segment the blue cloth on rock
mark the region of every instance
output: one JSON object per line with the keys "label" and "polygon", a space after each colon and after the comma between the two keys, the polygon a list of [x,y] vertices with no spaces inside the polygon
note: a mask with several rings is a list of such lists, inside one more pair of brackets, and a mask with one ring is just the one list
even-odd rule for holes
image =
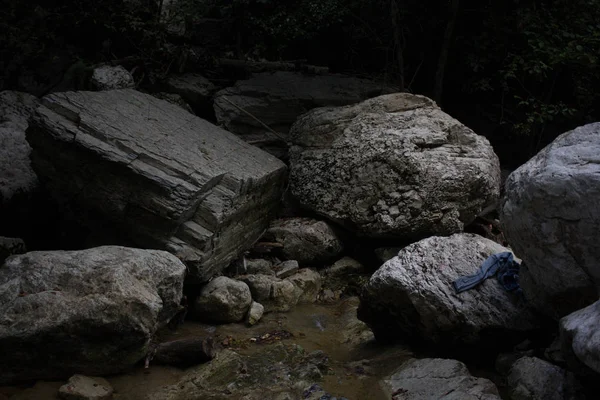
{"label": "blue cloth on rock", "polygon": [[511,252],[503,252],[492,255],[485,260],[479,269],[474,275],[462,277],[452,283],[457,293],[472,289],[480,284],[486,279],[496,275],[499,282],[504,289],[509,292],[521,290],[519,285],[518,278],[520,265],[515,261]]}

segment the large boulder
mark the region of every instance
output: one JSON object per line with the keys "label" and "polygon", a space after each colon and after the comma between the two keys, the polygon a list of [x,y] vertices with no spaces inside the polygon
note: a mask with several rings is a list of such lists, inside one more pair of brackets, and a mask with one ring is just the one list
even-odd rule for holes
{"label": "large boulder", "polygon": [[389,399],[420,400],[440,399],[447,400],[500,400],[501,398],[495,385],[489,379],[473,377],[463,363],[456,360],[436,358],[438,359],[412,359],[404,363],[388,377],[381,381],[381,386]]}
{"label": "large boulder", "polygon": [[98,92],[70,92],[53,94],[45,97],[32,119],[26,138],[33,147],[32,160],[34,168],[55,197],[74,210],[85,210],[84,220],[110,222],[140,246],[165,249],[175,254],[188,265],[191,277],[205,282],[223,269],[244,250],[257,240],[267,227],[281,197],[286,169],[285,165],[275,158],[208,122],[190,114],[176,105],[130,89]]}
{"label": "large boulder", "polygon": [[170,253],[164,251],[135,249],[115,246],[105,246],[81,251],[65,251],[31,252],[10,257],[0,269],[0,348],[4,349],[0,366],[0,384],[26,380],[67,378],[75,373],[97,375],[117,373],[131,367],[147,354],[151,338],[157,330],[166,324],[179,310],[186,266]]}
{"label": "large boulder", "polygon": [[[221,124],[228,130],[242,136],[247,140],[252,141],[276,138],[263,124],[285,137],[295,120],[302,114],[316,107],[349,105],[382,94],[388,90],[384,85],[368,80],[338,74],[320,75],[307,75],[299,72],[287,71],[255,73],[250,79],[238,81],[234,86],[218,91],[215,96],[214,108],[217,120]],[[285,145],[279,147],[266,147],[273,153],[281,156],[285,154]]]}
{"label": "large boulder", "polygon": [[565,317],[560,320],[560,339],[563,354],[567,354],[567,360],[576,368],[583,364],[595,372],[600,373],[600,300],[591,305],[575,312]]}
{"label": "large boulder", "polygon": [[216,322],[226,323],[231,322],[239,322],[245,317],[252,303],[252,298],[250,290],[246,283],[222,276],[220,276],[210,281],[207,285],[203,287],[201,292],[194,304],[194,311],[200,319]]}
{"label": "large boulder", "polygon": [[11,200],[16,195],[29,193],[36,188],[38,181],[30,162],[31,146],[27,143],[25,132],[28,126],[28,119],[37,106],[38,101],[35,96],[25,93],[10,91],[1,91],[0,96],[0,208]]}
{"label": "large boulder", "polygon": [[505,235],[517,255],[523,259],[527,267],[522,274],[522,286],[528,301],[540,310],[557,319],[585,306],[597,300],[600,281],[600,248],[597,244],[600,221],[600,122],[580,127],[561,135],[530,160],[511,174],[507,180],[505,197],[501,206],[501,221]]}
{"label": "large boulder", "polygon": [[291,129],[290,166],[290,190],[301,205],[366,236],[412,239],[438,234],[445,235],[460,231],[488,204],[494,202],[499,194],[500,172],[499,161],[488,141],[443,112],[428,98],[405,93],[398,93],[374,98],[352,106],[316,109],[300,117]]}
{"label": "large boulder", "polygon": [[511,339],[516,340],[524,333],[536,328],[538,323],[530,311],[520,302],[517,294],[506,292],[495,278],[488,279],[475,288],[457,294],[452,283],[460,277],[474,274],[488,256],[509,250],[494,242],[473,234],[455,234],[449,237],[431,237],[405,247],[393,258],[381,266],[373,275],[362,292],[358,316],[372,328],[377,339],[384,341],[393,341],[406,338],[429,342],[437,345],[472,344],[497,346],[499,339],[503,345],[510,345]]}
{"label": "large boulder", "polygon": [[513,364],[507,379],[508,386],[510,387],[510,396],[511,400],[552,400],[579,399],[583,397],[577,395],[579,386],[573,374],[559,367],[541,359],[534,357],[522,357]]}
{"label": "large boulder", "polygon": [[283,247],[277,252],[282,258],[290,260],[297,260],[300,265],[304,266],[311,265],[322,266],[340,254],[343,250],[343,244],[340,238],[328,223],[310,218],[287,218],[285,219],[279,219],[272,222],[264,237],[264,240],[280,243]]}

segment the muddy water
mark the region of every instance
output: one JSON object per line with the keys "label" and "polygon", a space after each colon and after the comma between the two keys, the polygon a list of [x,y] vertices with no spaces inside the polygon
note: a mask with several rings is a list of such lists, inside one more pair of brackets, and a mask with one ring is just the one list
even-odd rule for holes
{"label": "muddy water", "polygon": [[[368,399],[377,400],[388,399],[379,387],[379,380],[409,357],[409,351],[401,347],[379,346],[372,340],[368,340],[369,334],[363,329],[359,339],[357,333],[357,323],[352,317],[355,313],[356,301],[351,301],[333,305],[300,305],[288,313],[277,313],[267,314],[255,327],[247,327],[242,324],[231,324],[216,326],[211,326],[193,322],[186,322],[175,331],[168,331],[161,335],[163,340],[172,340],[190,337],[199,337],[213,336],[218,343],[245,355],[260,353],[273,344],[260,343],[254,340],[274,331],[286,331],[291,333],[292,337],[278,339],[287,343],[299,345],[307,351],[322,350],[328,355],[330,369],[320,386],[333,395],[354,400]],[[145,400],[147,396],[164,386],[175,384],[184,374],[185,370],[169,367],[151,365],[149,371],[139,367],[125,374],[106,377],[115,390],[115,399],[138,400]],[[38,382],[35,386],[27,388],[0,388],[0,400],[3,394],[12,400],[56,400],[57,389],[65,382]]]}

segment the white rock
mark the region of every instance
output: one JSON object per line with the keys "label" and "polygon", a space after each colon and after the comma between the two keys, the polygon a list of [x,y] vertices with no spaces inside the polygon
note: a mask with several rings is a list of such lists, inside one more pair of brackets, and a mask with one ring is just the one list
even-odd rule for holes
{"label": "white rock", "polygon": [[505,198],[501,207],[501,221],[505,235],[517,255],[524,260],[527,267],[523,270],[521,284],[528,301],[541,311],[557,319],[590,304],[598,298],[598,287],[600,283],[600,246],[596,245],[600,229],[600,122],[580,127],[561,135],[507,178]]}

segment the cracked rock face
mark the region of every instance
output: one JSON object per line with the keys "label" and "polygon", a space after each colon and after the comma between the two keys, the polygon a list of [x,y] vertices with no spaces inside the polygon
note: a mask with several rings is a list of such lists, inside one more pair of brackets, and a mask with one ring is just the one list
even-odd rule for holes
{"label": "cracked rock face", "polygon": [[164,251],[135,249],[117,246],[104,246],[80,251],[37,251],[9,257],[0,268],[0,348],[4,349],[0,366],[0,384],[41,379],[65,379],[75,373],[98,375],[117,373],[131,367],[145,356],[152,336],[178,312],[186,266],[170,253]]}
{"label": "cracked rock face", "polygon": [[303,206],[366,236],[412,239],[438,234],[449,234],[463,230],[464,223],[469,223],[481,209],[498,198],[500,178],[499,161],[488,141],[443,112],[429,98],[403,93],[397,93],[373,98],[352,106],[318,108],[300,117],[291,129],[290,167],[290,187],[294,196]]}
{"label": "cracked rock face", "polygon": [[286,170],[282,162],[223,130],[173,104],[130,89],[97,92],[76,92],[56,93],[45,97],[33,117],[26,137],[33,149],[32,163],[40,178],[53,195],[75,210],[85,210],[84,220],[109,221],[141,247],[160,248],[172,252],[186,263],[193,278],[205,282],[221,271],[244,250],[259,238],[271,219],[282,193]]}
{"label": "cracked rock face", "polygon": [[517,255],[524,260],[526,267],[522,272],[521,284],[528,301],[541,311],[557,319],[597,300],[600,281],[600,249],[598,242],[600,219],[600,132],[600,122],[583,126],[563,134],[509,176],[506,183],[506,194],[501,209],[501,220],[505,235]]}

